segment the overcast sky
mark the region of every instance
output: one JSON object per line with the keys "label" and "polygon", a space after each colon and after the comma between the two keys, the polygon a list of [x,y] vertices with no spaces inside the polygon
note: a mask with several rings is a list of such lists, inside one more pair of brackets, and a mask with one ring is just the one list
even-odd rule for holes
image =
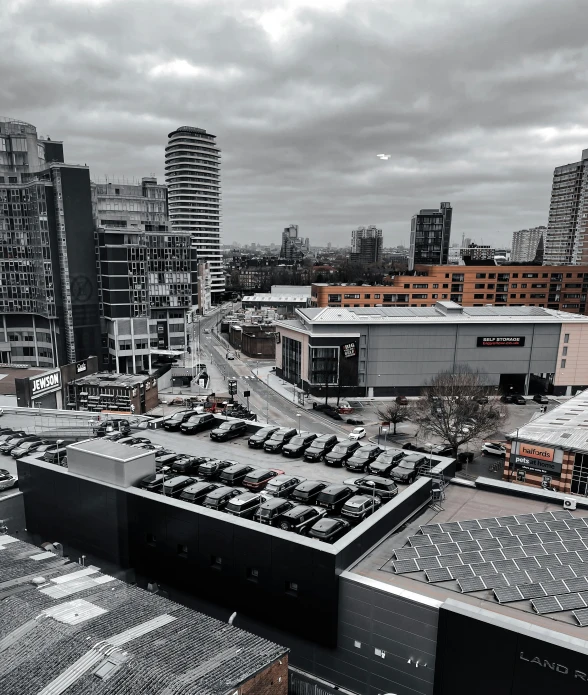
{"label": "overcast sky", "polygon": [[[65,141],[66,162],[89,164],[93,176],[164,177],[164,149],[168,132],[183,124],[201,127],[216,135],[222,151],[223,241],[279,242],[282,227],[294,222],[315,243],[348,244],[352,227],[375,224],[384,229],[385,246],[407,242],[412,213],[450,200],[454,208],[453,242],[465,235],[486,243],[510,243],[512,231],[546,223],[553,166],[576,161],[588,143],[588,46],[584,0],[296,0],[1,0],[0,39],[0,115],[32,122],[41,133]],[[378,152],[392,155],[386,162],[376,158]]]}

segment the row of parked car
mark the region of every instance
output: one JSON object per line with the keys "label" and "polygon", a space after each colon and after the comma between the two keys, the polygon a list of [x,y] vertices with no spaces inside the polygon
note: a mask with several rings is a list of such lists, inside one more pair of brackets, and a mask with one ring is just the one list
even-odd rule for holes
{"label": "row of parked car", "polygon": [[71,440],[51,440],[21,431],[16,431],[11,428],[0,428],[0,453],[13,458],[17,458],[35,453],[42,453],[44,460],[52,463],[61,462],[66,456],[66,446],[74,442]]}

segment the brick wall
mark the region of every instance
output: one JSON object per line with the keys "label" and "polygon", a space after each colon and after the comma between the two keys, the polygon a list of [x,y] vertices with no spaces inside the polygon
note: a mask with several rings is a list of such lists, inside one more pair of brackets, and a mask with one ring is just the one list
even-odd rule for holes
{"label": "brick wall", "polygon": [[288,691],[288,656],[286,654],[254,677],[242,685],[239,689],[234,692],[240,695],[287,695]]}
{"label": "brick wall", "polygon": [[[564,493],[569,493],[571,489],[571,482],[575,456],[574,452],[564,451],[563,453],[562,472],[560,477],[553,476],[551,485],[556,491]],[[541,487],[544,474],[526,471],[525,482],[517,481],[517,469],[513,468],[509,468],[509,464],[511,448],[511,442],[507,442],[506,447],[507,451],[505,459],[503,474],[503,480],[509,482],[515,482],[522,485],[528,485],[534,487]]]}

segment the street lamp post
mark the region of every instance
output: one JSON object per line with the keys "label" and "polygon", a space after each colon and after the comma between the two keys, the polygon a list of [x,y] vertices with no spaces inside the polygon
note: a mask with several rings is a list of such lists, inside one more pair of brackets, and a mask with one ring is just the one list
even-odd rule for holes
{"label": "street lamp post", "polygon": [[266,423],[269,424],[269,372],[266,378]]}
{"label": "street lamp post", "polygon": [[384,436],[384,443],[385,449],[387,452],[387,433],[389,432],[389,428],[385,427],[382,427],[381,430]]}
{"label": "street lamp post", "polygon": [[299,435],[301,430],[300,425],[300,419],[302,416],[301,412],[296,414],[297,420],[297,431]]}
{"label": "street lamp post", "polygon": [[374,481],[366,481],[366,485],[370,486],[372,489],[372,514],[375,509],[375,485]]}

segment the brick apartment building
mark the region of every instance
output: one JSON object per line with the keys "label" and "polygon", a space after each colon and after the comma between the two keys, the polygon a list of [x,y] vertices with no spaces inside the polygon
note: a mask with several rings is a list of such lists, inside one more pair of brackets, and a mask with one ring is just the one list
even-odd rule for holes
{"label": "brick apartment building", "polygon": [[368,307],[383,306],[430,307],[439,301],[452,301],[467,306],[483,306],[487,304],[498,306],[536,306],[573,313],[585,314],[588,285],[588,265],[580,266],[493,265],[447,266],[416,265],[414,275],[399,275],[394,277],[391,285],[361,285],[314,283],[311,290],[311,305],[317,307]]}

